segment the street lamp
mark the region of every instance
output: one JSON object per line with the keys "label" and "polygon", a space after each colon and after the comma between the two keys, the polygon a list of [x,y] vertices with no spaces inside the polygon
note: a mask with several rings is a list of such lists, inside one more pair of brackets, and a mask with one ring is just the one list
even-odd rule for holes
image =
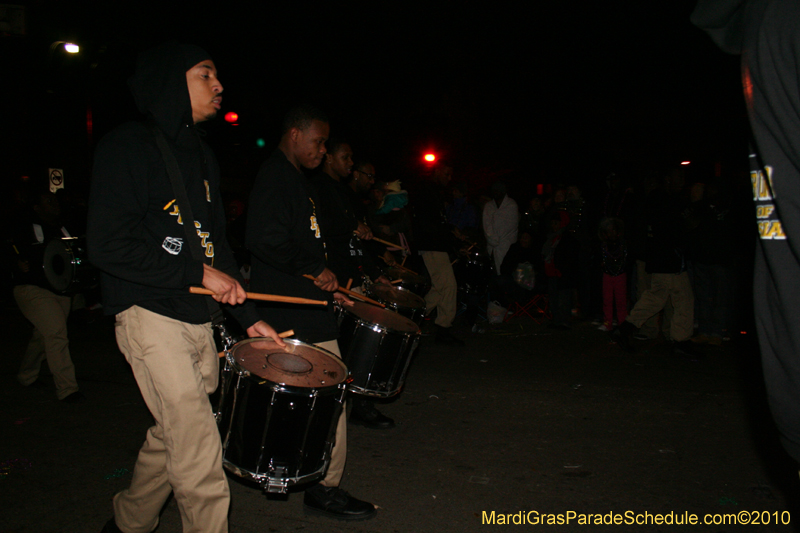
{"label": "street lamp", "polygon": [[71,54],[75,54],[79,53],[80,49],[79,45],[71,42],[63,41],[54,41],[50,46],[51,51],[54,51],[62,44],[65,51]]}

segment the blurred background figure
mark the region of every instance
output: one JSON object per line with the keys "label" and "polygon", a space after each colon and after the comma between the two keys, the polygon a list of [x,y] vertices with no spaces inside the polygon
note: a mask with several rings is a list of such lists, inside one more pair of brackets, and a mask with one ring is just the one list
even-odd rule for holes
{"label": "blurred background figure", "polygon": [[617,313],[617,323],[621,325],[627,315],[627,272],[628,264],[627,247],[624,237],[624,225],[621,219],[615,218],[604,218],[600,224],[598,233],[601,243],[602,291],[603,297],[603,323],[599,329],[609,332],[613,329],[613,313],[615,306]]}
{"label": "blurred background figure", "polygon": [[551,327],[562,330],[569,330],[573,293],[578,281],[578,268],[579,244],[576,238],[567,229],[569,217],[565,211],[556,210],[549,215],[550,232],[546,240],[542,250],[544,261],[544,272],[548,282],[549,304],[553,319]]}
{"label": "blurred background figure", "polygon": [[517,204],[514,200],[507,196],[505,183],[495,182],[491,188],[491,194],[492,200],[486,203],[483,212],[483,228],[486,239],[488,253],[492,256],[495,272],[499,274],[503,260],[510,246],[517,241],[517,237],[519,221],[519,212]]}
{"label": "blurred background figure", "polygon": [[32,195],[32,203],[27,221],[16,226],[18,230],[11,245],[12,263],[14,278],[13,296],[21,312],[34,326],[33,334],[21,362],[17,380],[22,386],[31,386],[38,381],[42,362],[46,360],[54,379],[58,399],[68,403],[76,403],[85,399],[77,384],[74,366],[70,356],[67,323],[71,307],[71,297],[55,293],[47,288],[43,270],[44,250],[50,241],[72,236],[62,222],[62,213],[57,196],[49,191]]}

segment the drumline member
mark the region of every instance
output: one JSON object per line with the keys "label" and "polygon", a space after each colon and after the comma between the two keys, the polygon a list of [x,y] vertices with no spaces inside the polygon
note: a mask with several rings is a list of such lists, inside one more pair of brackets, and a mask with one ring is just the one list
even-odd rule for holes
{"label": "drumline member", "polygon": [[324,233],[327,253],[326,264],[342,283],[352,278],[352,288],[362,287],[365,275],[373,281],[389,283],[388,279],[384,277],[371,258],[363,249],[360,239],[367,240],[373,239],[371,229],[356,214],[357,207],[351,199],[344,181],[350,177],[353,163],[352,158],[353,152],[348,142],[333,139],[326,142],[326,153],[319,171],[309,180],[317,205],[317,219]]}
{"label": "drumline member", "polygon": [[425,296],[427,313],[437,308],[437,315],[435,320],[436,330],[436,342],[457,346],[464,346],[465,342],[452,334],[452,323],[456,316],[457,298],[457,283],[448,253],[456,239],[451,228],[447,226],[444,213],[445,205],[443,191],[451,180],[452,168],[443,164],[434,170],[433,181],[424,183],[414,200],[415,206],[415,238],[422,257],[431,279],[431,288]]}
{"label": "drumline member", "polygon": [[79,390],[75,374],[75,368],[70,356],[67,322],[71,307],[71,297],[57,294],[43,287],[43,272],[37,272],[44,264],[32,264],[35,260],[31,257],[35,247],[44,247],[49,241],[71,236],[61,222],[61,211],[57,196],[51,192],[46,191],[36,194],[32,209],[32,217],[27,224],[18,225],[20,232],[14,236],[10,251],[14,285],[13,296],[21,312],[35,327],[23,357],[16,378],[20,384],[27,387],[38,381],[42,363],[46,359],[55,383],[57,398],[66,403],[82,402],[86,398]]}
{"label": "drumline member", "polygon": [[[147,121],[123,124],[103,138],[96,151],[89,208],[88,239],[90,259],[102,272],[103,305],[107,314],[117,313],[116,334],[120,351],[125,355],[155,421],[138,456],[130,487],[114,496],[114,517],[105,525],[103,532],[147,533],[158,527],[160,512],[171,492],[175,493],[185,532],[228,532],[229,486],[223,469],[220,437],[208,396],[218,386],[219,360],[212,333],[210,312],[220,310],[217,302],[233,306],[245,302],[245,293],[237,279],[237,267],[225,236],[225,214],[219,193],[220,172],[212,151],[201,139],[196,124],[212,119],[220,108],[222,87],[208,52],[193,46],[169,43],[141,54],[129,83],[138,107],[147,117]],[[229,307],[249,336],[268,336],[284,347],[274,329],[260,319],[252,305]],[[214,298],[189,294],[188,288],[197,284],[215,292]],[[173,188],[173,176],[184,182]],[[183,218],[191,210],[194,221]],[[189,198],[183,203],[176,196]]]}
{"label": "drumline member", "polygon": [[[356,192],[342,182],[350,177],[353,164],[353,152],[349,144],[343,140],[332,139],[326,142],[327,151],[320,169],[310,182],[317,199],[317,209],[318,223],[324,232],[327,252],[327,264],[339,281],[353,280],[351,289],[361,292],[366,277],[377,283],[391,284],[389,280],[379,270],[369,254],[362,248],[361,239],[368,240],[372,239],[372,232],[363,219],[358,217],[358,197],[353,201],[350,192]],[[350,415],[350,422],[372,429],[388,429],[395,426],[394,420],[380,413],[374,406],[374,400],[356,395],[352,400],[352,409]],[[373,181],[368,181],[367,188]]]}
{"label": "drumline member", "polygon": [[[278,147],[264,163],[257,176],[249,203],[246,244],[252,255],[251,286],[253,291],[318,299],[331,299],[330,293],[340,287],[337,277],[326,265],[326,247],[323,230],[317,219],[319,208],[301,168],[313,169],[319,166],[326,152],[325,142],[330,134],[327,117],[311,107],[298,107],[288,113],[284,122],[284,131]],[[329,468],[323,480],[305,490],[304,508],[311,513],[344,520],[362,520],[374,517],[378,513],[373,505],[353,497],[339,487],[346,459],[346,417],[344,409],[338,421]],[[290,307],[273,304],[259,304],[259,313],[278,328],[294,329],[297,339],[319,346],[339,356],[337,321],[332,308]],[[316,282],[309,281],[304,275],[315,276]]]}
{"label": "drumline member", "polygon": [[[375,177],[376,173],[375,168],[372,164],[364,160],[359,160],[354,162],[350,181],[345,189],[357,219],[368,227],[372,233],[372,239],[374,235],[373,227],[369,225],[368,218],[368,207],[363,202],[364,196],[372,189],[375,184]],[[365,243],[365,249],[373,255],[382,259],[382,261],[388,264],[393,264],[396,262],[391,251],[382,244],[369,243]]]}

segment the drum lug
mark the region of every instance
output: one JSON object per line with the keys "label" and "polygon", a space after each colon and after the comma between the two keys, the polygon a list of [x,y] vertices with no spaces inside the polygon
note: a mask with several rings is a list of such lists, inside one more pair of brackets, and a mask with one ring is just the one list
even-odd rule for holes
{"label": "drum lug", "polygon": [[232,347],[236,344],[235,340],[230,334],[223,323],[213,325],[218,330],[221,338],[222,344],[223,349],[226,354],[230,352]]}
{"label": "drum lug", "polygon": [[264,489],[267,493],[278,493],[285,494],[288,488],[287,473],[287,468],[283,466],[271,467],[272,471],[270,475],[265,481],[266,481]]}

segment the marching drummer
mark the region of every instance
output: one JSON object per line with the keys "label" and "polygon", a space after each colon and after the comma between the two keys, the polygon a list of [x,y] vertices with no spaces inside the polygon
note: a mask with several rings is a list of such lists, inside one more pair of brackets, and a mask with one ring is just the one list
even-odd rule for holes
{"label": "marching drummer", "polygon": [[[230,310],[251,337],[272,337],[279,346],[285,346],[273,328],[260,319],[253,306],[243,305],[246,295],[238,280],[238,268],[225,236],[225,211],[219,194],[220,172],[212,152],[202,140],[196,124],[212,119],[220,108],[223,88],[209,54],[200,48],[171,42],[141,54],[129,85],[146,121],[123,124],[107,135],[98,146],[94,160],[87,235],[90,259],[103,273],[104,311],[116,314],[116,339],[131,368],[154,421],[136,462],[130,487],[114,496],[114,517],[106,523],[103,533],[155,530],[165,502],[174,490],[185,532],[227,533],[230,492],[222,464],[222,445],[208,395],[217,388],[219,361],[211,327],[211,318],[219,315],[219,303],[231,305]],[[213,292],[213,297],[190,294],[189,287],[198,284]]]}
{"label": "marching drummer", "polygon": [[24,224],[15,225],[19,231],[13,238],[10,248],[14,287],[13,296],[21,312],[34,325],[34,332],[21,362],[20,369],[16,377],[20,384],[27,387],[38,381],[42,360],[46,359],[55,382],[57,398],[66,403],[76,403],[85,399],[77,384],[74,366],[70,356],[67,329],[67,320],[71,306],[71,297],[54,293],[46,284],[43,269],[43,254],[44,246],[50,241],[72,236],[62,222],[61,211],[57,196],[48,190],[34,195],[29,220]]}
{"label": "marching drummer", "polygon": [[[325,234],[328,265],[340,281],[352,280],[351,288],[360,293],[367,278],[374,282],[390,285],[390,281],[381,273],[371,255],[362,245],[361,240],[372,240],[372,232],[358,212],[358,194],[363,186],[367,191],[374,181],[374,168],[371,175],[360,171],[357,176],[353,176],[353,152],[349,143],[340,139],[330,139],[326,144],[327,150],[320,168],[311,181],[316,200],[318,221]],[[394,420],[382,414],[375,408],[373,399],[355,395],[349,421],[371,429],[387,429],[395,426]]]}
{"label": "marching drummer", "polygon": [[[319,111],[310,107],[299,107],[290,111],[285,118],[282,138],[277,148],[261,167],[251,193],[247,227],[246,244],[252,255],[251,286],[253,291],[319,299],[331,299],[330,293],[339,289],[339,280],[327,265],[324,228],[318,220],[320,209],[315,200],[309,182],[301,170],[318,168],[326,153],[325,143],[329,136],[328,119]],[[339,487],[346,459],[346,421],[344,411],[337,424],[336,439],[327,473],[320,482],[306,489],[304,497],[304,507],[308,512],[342,520],[362,520],[374,517],[377,513],[374,505],[351,496]],[[270,303],[259,306],[261,316],[279,329],[293,329],[298,339],[318,346],[340,356],[338,342],[338,325],[331,306],[322,309],[302,306],[290,307]],[[313,276],[315,281],[306,280],[305,275]]]}

